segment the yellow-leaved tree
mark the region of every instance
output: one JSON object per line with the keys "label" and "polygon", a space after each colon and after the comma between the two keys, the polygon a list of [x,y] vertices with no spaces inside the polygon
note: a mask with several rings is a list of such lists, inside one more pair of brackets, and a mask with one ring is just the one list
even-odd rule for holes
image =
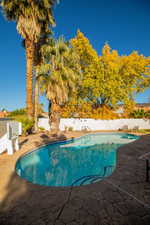
{"label": "yellow-leaved tree", "polygon": [[79,96],[83,98],[86,101],[90,101],[98,103],[101,105],[105,105],[109,106],[113,109],[118,103],[122,103],[125,105],[130,105],[134,102],[134,98],[137,93],[145,90],[145,88],[149,86],[150,82],[150,68],[149,70],[150,62],[150,58],[138,54],[138,52],[134,51],[129,55],[124,55],[120,56],[116,50],[112,50],[108,44],[105,44],[102,49],[102,54],[99,56],[97,52],[93,48],[89,41],[84,35],[84,34],[78,31],[76,37],[71,41],[73,46],[78,53],[80,57],[80,61],[82,70],[82,80],[80,86]]}

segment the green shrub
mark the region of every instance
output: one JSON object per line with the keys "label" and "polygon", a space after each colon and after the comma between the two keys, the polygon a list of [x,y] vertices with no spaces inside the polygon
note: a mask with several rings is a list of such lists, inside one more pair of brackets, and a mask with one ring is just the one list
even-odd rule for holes
{"label": "green shrub", "polygon": [[22,129],[23,135],[31,134],[33,129],[34,123],[34,121],[30,119],[27,119],[29,118],[25,115],[17,115],[11,118],[17,121],[22,123]]}
{"label": "green shrub", "polygon": [[65,131],[73,131],[73,127],[71,127],[65,126]]}
{"label": "green shrub", "polygon": [[26,111],[23,107],[22,109],[17,109],[13,111],[8,114],[8,117],[12,117],[20,115],[26,115]]}
{"label": "green shrub", "polygon": [[68,131],[73,131],[73,127],[68,127]]}
{"label": "green shrub", "polygon": [[139,133],[148,134],[150,133],[150,129],[139,129],[138,131]]}
{"label": "green shrub", "polygon": [[22,123],[22,129],[23,135],[31,134],[33,129],[34,123],[34,121],[28,118],[26,114],[26,110],[23,108],[21,109],[17,109],[9,113],[8,116],[9,117],[17,121]]}
{"label": "green shrub", "polygon": [[24,135],[31,134],[33,130],[34,122],[34,121],[27,118],[21,118],[23,119],[19,119],[19,122],[23,123],[22,124],[23,133]]}
{"label": "green shrub", "polygon": [[139,109],[137,110],[133,110],[135,111],[131,112],[130,117],[137,118],[146,118],[147,116],[147,111],[146,113],[143,109]]}
{"label": "green shrub", "polygon": [[41,131],[45,131],[45,128],[41,127],[39,127],[40,132]]}

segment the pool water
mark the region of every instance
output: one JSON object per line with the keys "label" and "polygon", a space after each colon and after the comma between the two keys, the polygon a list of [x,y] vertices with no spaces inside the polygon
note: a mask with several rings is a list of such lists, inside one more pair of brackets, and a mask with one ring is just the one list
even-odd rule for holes
{"label": "pool water", "polygon": [[116,165],[116,151],[119,147],[123,145],[134,141],[140,137],[129,134],[122,133],[106,134],[102,134],[98,133],[96,134],[90,134],[74,140],[57,143],[48,145],[40,148],[25,155],[18,160],[16,164],[16,171],[18,175],[27,180],[35,184],[50,186],[75,186],[84,185],[96,182],[101,180],[111,175],[115,169]]}

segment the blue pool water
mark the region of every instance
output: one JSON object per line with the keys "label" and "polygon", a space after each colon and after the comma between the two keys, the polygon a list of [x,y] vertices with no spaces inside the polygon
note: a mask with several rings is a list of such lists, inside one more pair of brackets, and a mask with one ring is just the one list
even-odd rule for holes
{"label": "blue pool water", "polygon": [[108,176],[112,174],[116,166],[116,150],[122,145],[132,142],[139,137],[130,134],[120,133],[116,133],[114,134],[90,134],[77,139],[72,140],[59,143],[51,144],[40,148],[32,152],[25,155],[18,160],[16,164],[16,171],[18,175],[27,180],[33,183],[42,185],[51,186],[75,186],[89,184],[103,179]]}

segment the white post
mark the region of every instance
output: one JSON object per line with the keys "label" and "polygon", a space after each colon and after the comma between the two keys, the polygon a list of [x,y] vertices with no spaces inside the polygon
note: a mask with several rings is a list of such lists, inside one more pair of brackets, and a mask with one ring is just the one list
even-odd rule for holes
{"label": "white post", "polygon": [[9,140],[8,138],[7,143],[7,149],[8,155],[12,155],[13,153],[13,145],[12,140]]}
{"label": "white post", "polygon": [[22,133],[22,123],[20,121],[18,125],[19,127],[19,131],[18,135],[21,135]]}
{"label": "white post", "polygon": [[15,145],[15,150],[18,151],[19,149],[19,144],[18,137],[16,137],[14,145]]}
{"label": "white post", "polygon": [[7,145],[7,151],[8,155],[12,155],[13,153],[13,148],[12,135],[12,130],[8,122],[7,125],[7,136],[8,134],[7,138],[8,136]]}

